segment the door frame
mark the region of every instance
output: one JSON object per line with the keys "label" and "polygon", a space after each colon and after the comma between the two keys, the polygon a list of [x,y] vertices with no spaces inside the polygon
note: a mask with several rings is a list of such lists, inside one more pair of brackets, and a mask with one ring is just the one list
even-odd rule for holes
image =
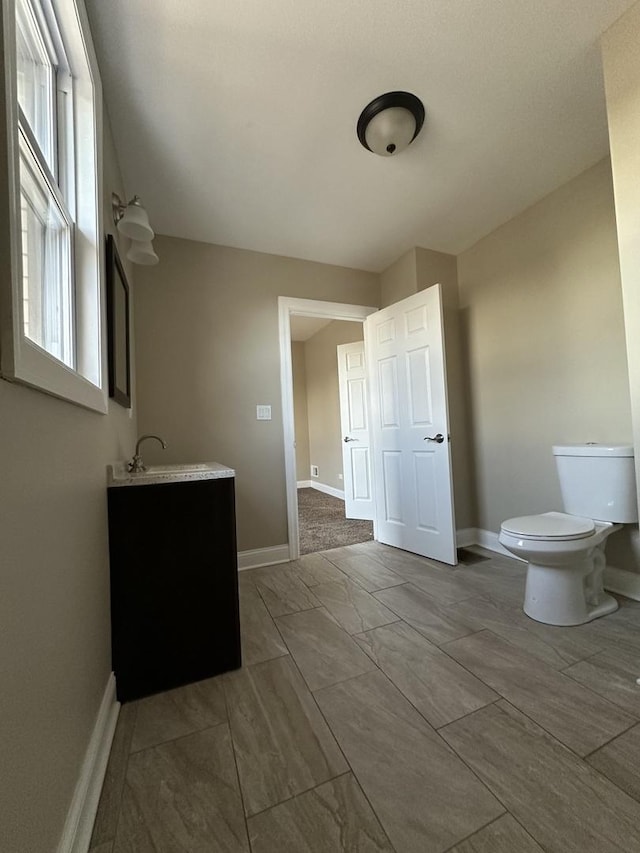
{"label": "door frame", "polygon": [[289,560],[296,560],[299,556],[299,538],[297,484],[295,449],[295,428],[293,398],[293,387],[290,316],[296,315],[364,323],[365,318],[379,310],[375,307],[279,296],[278,301],[280,357],[280,375],[283,427],[288,533]]}

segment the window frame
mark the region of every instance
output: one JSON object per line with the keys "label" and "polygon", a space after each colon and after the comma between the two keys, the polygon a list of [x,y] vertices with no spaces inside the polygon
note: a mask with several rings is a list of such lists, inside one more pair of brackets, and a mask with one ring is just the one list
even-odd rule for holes
{"label": "window frame", "polygon": [[[28,385],[49,394],[103,414],[108,411],[106,355],[106,318],[104,274],[102,140],[102,91],[100,77],[83,0],[51,0],[57,15],[56,23],[65,38],[65,57],[74,72],[73,167],[61,176],[71,189],[73,201],[68,203],[75,224],[72,255],[73,297],[75,304],[75,367],[69,367],[24,335],[23,320],[20,191],[20,112],[17,90],[16,0],[2,0],[2,30],[5,82],[3,95],[6,116],[7,172],[9,235],[9,275],[3,275],[0,285],[0,374],[3,378]],[[63,131],[69,133],[68,110],[61,115],[56,103],[56,119],[65,123]],[[76,185],[87,188],[82,198],[75,195]],[[68,165],[56,159],[56,169],[63,173]]]}

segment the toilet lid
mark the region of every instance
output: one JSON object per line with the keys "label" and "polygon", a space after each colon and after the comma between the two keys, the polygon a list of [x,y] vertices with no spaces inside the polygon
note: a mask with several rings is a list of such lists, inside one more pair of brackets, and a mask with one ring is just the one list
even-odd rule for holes
{"label": "toilet lid", "polygon": [[526,539],[541,540],[571,540],[584,538],[594,533],[595,529],[594,520],[557,512],[548,512],[543,514],[513,518],[504,521],[501,526],[503,531]]}

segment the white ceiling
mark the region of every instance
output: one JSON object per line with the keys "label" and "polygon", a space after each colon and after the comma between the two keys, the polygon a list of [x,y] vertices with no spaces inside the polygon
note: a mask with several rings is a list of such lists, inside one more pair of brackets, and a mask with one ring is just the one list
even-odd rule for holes
{"label": "white ceiling", "polygon": [[[598,36],[634,3],[629,0],[295,0],[86,0],[101,68],[106,100],[127,192],[140,194],[158,233],[376,271],[380,271],[413,245],[457,253],[605,155],[608,147]],[[361,148],[354,129],[362,108],[377,95],[398,88],[419,95],[427,110],[424,129],[410,148],[395,157],[381,158]]]}

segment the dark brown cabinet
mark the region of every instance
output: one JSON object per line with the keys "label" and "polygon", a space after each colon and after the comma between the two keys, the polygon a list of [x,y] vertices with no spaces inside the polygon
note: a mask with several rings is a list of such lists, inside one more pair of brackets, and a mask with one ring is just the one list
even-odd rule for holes
{"label": "dark brown cabinet", "polygon": [[239,667],[241,663],[235,523],[234,481],[233,476],[205,480],[113,487],[108,489],[111,586],[112,660],[117,683],[117,697],[123,702],[199,680]]}

